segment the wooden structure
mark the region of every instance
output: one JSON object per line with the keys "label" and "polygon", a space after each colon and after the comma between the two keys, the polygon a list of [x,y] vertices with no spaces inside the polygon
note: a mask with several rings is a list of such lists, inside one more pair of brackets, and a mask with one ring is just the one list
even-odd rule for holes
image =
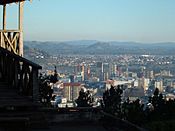
{"label": "wooden structure", "polygon": [[[24,58],[23,57],[23,10],[24,0],[0,0],[0,6],[3,6],[3,15],[2,28],[0,31],[0,130],[28,130],[29,126],[33,127],[38,126],[42,123],[42,127],[46,124],[43,113],[37,111],[41,108],[39,102],[39,89],[38,70],[42,68],[42,67]],[[14,3],[19,6],[19,15],[18,29],[14,30],[6,30],[6,4]]]}
{"label": "wooden structure", "polygon": [[[16,91],[17,95],[27,96],[32,99],[37,101],[38,99],[39,88],[38,85],[38,69],[42,69],[40,68],[42,67],[26,59],[6,50],[7,49],[0,48],[0,93],[8,94],[9,91],[7,90],[12,90]],[[5,90],[4,87],[2,84],[3,82],[3,85],[6,84],[7,88]],[[2,94],[0,97],[1,98]],[[1,102],[2,98],[0,101]],[[5,92],[6,91],[8,92]]]}
{"label": "wooden structure", "polygon": [[[33,101],[38,101],[39,94],[38,75],[38,70],[42,68],[42,67],[22,57],[23,55],[23,9],[24,1],[26,0],[0,0],[0,5],[4,6],[3,7],[3,13],[2,30],[0,30],[0,106],[3,106],[3,104],[8,104],[11,100],[12,102],[15,96],[19,101],[20,99],[29,98]],[[18,4],[19,8],[19,22],[18,29],[16,30],[6,30],[6,4],[11,4],[9,3],[14,3]],[[21,103],[18,101],[16,101],[17,104]],[[23,97],[17,97],[18,95]]]}
{"label": "wooden structure", "polygon": [[[2,28],[4,29],[0,30],[0,47],[2,47],[12,52],[21,56],[23,56],[23,11],[24,1],[26,0],[1,0],[0,3],[3,7],[3,20],[2,24]],[[19,4],[19,12],[18,29],[16,30],[6,30],[6,4],[13,3],[15,2]]]}

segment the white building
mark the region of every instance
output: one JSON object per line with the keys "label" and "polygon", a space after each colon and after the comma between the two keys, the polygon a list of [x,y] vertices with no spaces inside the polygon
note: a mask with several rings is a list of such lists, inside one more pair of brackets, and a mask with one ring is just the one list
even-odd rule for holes
{"label": "white building", "polygon": [[155,81],[155,88],[158,88],[160,92],[163,92],[163,84],[162,80],[158,81]]}

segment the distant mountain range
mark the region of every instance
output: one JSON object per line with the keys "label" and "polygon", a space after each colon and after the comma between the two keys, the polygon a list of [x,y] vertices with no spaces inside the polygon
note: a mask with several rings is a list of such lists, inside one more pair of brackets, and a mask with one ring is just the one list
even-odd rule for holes
{"label": "distant mountain range", "polygon": [[96,55],[109,54],[107,55],[128,54],[143,54],[162,55],[175,55],[175,43],[171,42],[157,43],[149,43],[129,42],[123,42],[113,41],[105,42],[93,40],[78,40],[76,41],[70,41],[58,42],[54,42],[46,41],[48,42],[30,41],[25,41],[24,43],[26,48],[34,49],[38,51],[43,51],[44,53],[52,55],[67,54],[72,55],[70,54],[79,55],[88,55],[86,54]]}

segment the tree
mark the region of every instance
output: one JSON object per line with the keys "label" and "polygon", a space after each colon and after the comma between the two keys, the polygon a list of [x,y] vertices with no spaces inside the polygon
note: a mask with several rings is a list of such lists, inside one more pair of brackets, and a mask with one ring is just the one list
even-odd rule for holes
{"label": "tree", "polygon": [[39,86],[40,100],[40,102],[46,105],[49,105],[50,103],[50,99],[51,101],[53,90],[51,88],[49,84],[50,82],[49,76],[44,76],[40,75],[39,81],[40,79]]}
{"label": "tree", "polygon": [[104,108],[105,111],[109,113],[114,114],[118,116],[122,115],[121,114],[121,96],[123,92],[121,88],[119,87],[121,86],[117,86],[117,88],[113,87],[115,86],[111,86],[110,90],[106,90],[103,94]]}
{"label": "tree", "polygon": [[162,94],[158,92],[160,91],[159,90],[157,87],[154,92],[154,95],[151,97],[150,97],[149,101],[152,105],[153,106],[153,110],[150,110],[149,114],[148,115],[149,118],[153,120],[159,120],[163,119],[162,120],[164,119],[164,115],[165,115],[167,114],[166,109],[166,101],[164,99]]}
{"label": "tree", "polygon": [[129,103],[129,100],[126,105],[128,105],[124,108],[126,108],[125,111],[127,108],[127,113],[125,114],[126,116],[126,120],[127,120],[133,123],[138,124],[138,125],[143,123],[145,121],[145,117],[143,109],[144,105],[140,103],[140,100],[138,99],[133,102]]}
{"label": "tree", "polygon": [[56,67],[55,65],[54,75],[51,75],[50,78],[50,82],[52,83],[56,83],[58,80],[58,76]]}
{"label": "tree", "polygon": [[39,86],[40,98],[40,102],[48,106],[48,104],[49,106],[52,98],[53,90],[50,85],[50,83],[54,83],[53,84],[57,82],[58,81],[58,77],[57,79],[58,75],[56,69],[56,65],[55,67],[54,74],[49,76],[50,75],[45,75],[44,77],[41,73],[39,79],[40,81]]}
{"label": "tree", "polygon": [[81,89],[79,93],[78,99],[76,100],[77,106],[78,107],[92,107],[93,103],[93,98],[89,90],[85,91],[82,89]]}
{"label": "tree", "polygon": [[157,87],[154,92],[154,96],[152,98],[152,104],[155,110],[158,106],[159,96],[159,89]]}

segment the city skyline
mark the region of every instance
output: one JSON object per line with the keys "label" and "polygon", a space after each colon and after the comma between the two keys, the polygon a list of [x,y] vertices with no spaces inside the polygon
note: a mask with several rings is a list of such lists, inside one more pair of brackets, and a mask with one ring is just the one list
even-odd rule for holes
{"label": "city skyline", "polygon": [[[56,0],[49,1],[31,0],[0,0],[0,10],[3,9],[0,13],[0,52],[0,130],[43,130],[47,131],[58,130],[72,131],[77,130],[83,131],[132,130],[130,131],[159,130],[165,131],[175,129],[175,54],[174,28],[174,22],[173,15],[175,11],[172,6],[175,2],[165,2],[165,0],[144,1],[138,0],[85,0]],[[34,1],[31,5],[29,1]]]}
{"label": "city skyline", "polygon": [[[115,41],[127,41],[150,42],[163,42],[167,41],[174,42],[175,40],[173,35],[175,32],[174,28],[175,26],[175,17],[173,18],[175,11],[174,7],[175,1],[171,0],[170,1],[158,0],[153,1],[149,0],[145,1],[133,0],[134,1],[124,0],[126,1],[120,0],[96,0],[84,1],[80,0],[72,1],[66,0],[62,1],[58,1],[54,0],[51,4],[49,1],[40,1],[34,0],[31,5],[29,2],[25,2],[24,19],[24,26],[25,40],[55,41],[76,40],[99,40],[106,41],[110,40]],[[7,6],[7,29],[16,28],[17,23],[12,23],[17,15],[17,7],[13,4]],[[0,11],[2,12],[2,6]],[[0,23],[0,28],[2,25]],[[2,17],[2,13],[0,14]]]}

